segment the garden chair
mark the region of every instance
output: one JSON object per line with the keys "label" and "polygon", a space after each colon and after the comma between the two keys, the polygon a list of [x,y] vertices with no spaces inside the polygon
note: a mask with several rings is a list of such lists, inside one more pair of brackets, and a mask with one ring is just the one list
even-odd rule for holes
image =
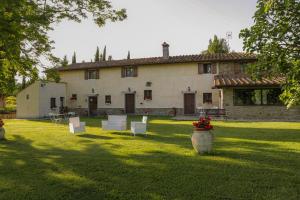
{"label": "garden chair", "polygon": [[147,116],[143,116],[142,121],[140,122],[135,121],[131,122],[131,131],[135,137],[136,134],[143,134],[147,135],[147,121],[148,117]]}
{"label": "garden chair", "polygon": [[56,123],[61,123],[63,119],[56,114],[54,113],[49,113],[48,115],[51,121],[52,122],[58,124]]}
{"label": "garden chair", "polygon": [[102,129],[105,130],[113,130],[122,131],[127,129],[127,116],[125,115],[108,115],[108,120],[103,120],[102,123]]}
{"label": "garden chair", "polygon": [[70,132],[74,134],[80,132],[85,132],[85,127],[86,123],[84,122],[80,122],[80,121],[79,117],[72,117],[74,118],[69,118],[69,128]]}

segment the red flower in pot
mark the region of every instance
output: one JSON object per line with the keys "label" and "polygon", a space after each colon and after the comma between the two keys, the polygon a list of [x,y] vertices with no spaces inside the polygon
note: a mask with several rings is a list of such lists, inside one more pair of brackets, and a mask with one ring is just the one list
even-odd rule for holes
{"label": "red flower in pot", "polygon": [[198,121],[197,122],[193,122],[193,127],[194,125],[195,129],[201,131],[201,130],[203,131],[207,131],[213,129],[213,127],[210,123],[211,119],[208,115],[207,117],[200,117]]}

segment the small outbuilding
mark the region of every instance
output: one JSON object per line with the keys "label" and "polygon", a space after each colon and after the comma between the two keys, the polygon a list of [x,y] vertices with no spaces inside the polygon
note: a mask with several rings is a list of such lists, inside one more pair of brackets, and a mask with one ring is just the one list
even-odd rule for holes
{"label": "small outbuilding", "polygon": [[59,112],[59,109],[65,107],[66,97],[66,83],[60,83],[45,81],[37,81],[32,84],[17,94],[17,118],[43,118],[48,116],[52,112]]}

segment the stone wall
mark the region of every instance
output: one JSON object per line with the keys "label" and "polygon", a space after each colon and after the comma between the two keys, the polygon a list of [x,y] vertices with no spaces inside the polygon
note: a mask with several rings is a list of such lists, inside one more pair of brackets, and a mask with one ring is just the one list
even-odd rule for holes
{"label": "stone wall", "polygon": [[227,89],[223,89],[224,103],[223,101],[224,108],[226,111],[227,117],[230,119],[248,119],[269,120],[284,120],[299,121],[300,119],[300,106],[296,107],[286,110],[288,109],[284,106],[234,106],[233,101],[233,91],[232,87]]}

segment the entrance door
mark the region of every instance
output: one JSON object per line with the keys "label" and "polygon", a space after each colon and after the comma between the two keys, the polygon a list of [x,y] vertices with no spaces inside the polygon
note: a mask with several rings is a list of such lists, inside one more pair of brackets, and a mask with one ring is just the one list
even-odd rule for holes
{"label": "entrance door", "polygon": [[89,115],[92,116],[96,116],[97,114],[97,106],[98,108],[97,104],[97,100],[98,100],[97,96],[93,96],[89,97]]}
{"label": "entrance door", "polygon": [[195,94],[193,93],[188,93],[184,94],[184,114],[195,114]]}
{"label": "entrance door", "polygon": [[135,113],[135,94],[125,94],[125,111],[127,114],[131,114]]}

